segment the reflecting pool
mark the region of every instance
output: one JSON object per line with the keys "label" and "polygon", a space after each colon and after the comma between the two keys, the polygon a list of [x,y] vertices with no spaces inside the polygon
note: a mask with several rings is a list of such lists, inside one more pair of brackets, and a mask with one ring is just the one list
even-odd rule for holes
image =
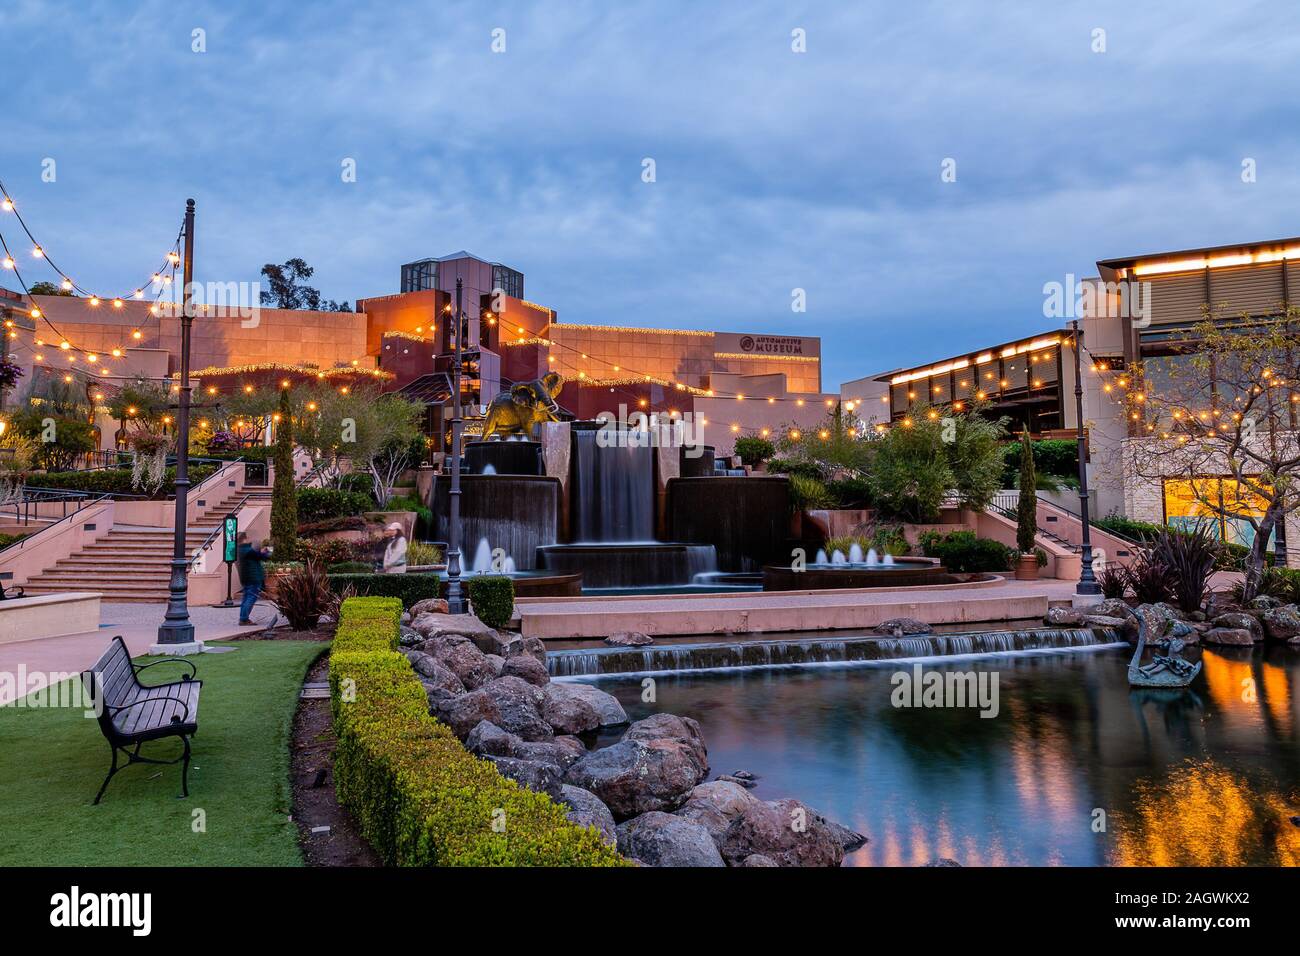
{"label": "reflecting pool", "polygon": [[914,665],[895,661],[863,665],[655,675],[656,703],[643,703],[643,677],[602,679],[598,685],[619,697],[633,720],[663,710],[699,720],[708,746],[713,775],[743,769],[760,776],[755,794],[766,800],[793,796],[869,837],[869,843],[846,859],[846,865],[920,865],[945,856],[967,865],[1300,865],[1300,828],[1289,819],[1300,814],[1300,652],[1279,647],[1203,652],[1204,670],[1188,691],[1130,691],[1124,670],[1131,652],[1125,648],[920,662],[923,672],[986,672],[997,677],[998,713],[985,719],[975,707],[895,707],[893,675]]}

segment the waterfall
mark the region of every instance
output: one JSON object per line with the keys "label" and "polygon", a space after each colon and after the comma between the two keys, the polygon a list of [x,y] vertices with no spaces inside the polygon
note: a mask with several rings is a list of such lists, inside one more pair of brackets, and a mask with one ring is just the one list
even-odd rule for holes
{"label": "waterfall", "polygon": [[957,656],[983,656],[1029,651],[1044,651],[1110,645],[1123,639],[1112,629],[1043,629],[960,634],[937,634],[895,638],[862,636],[695,644],[653,645],[642,648],[601,648],[549,651],[546,664],[553,678],[604,675],[810,665],[829,665],[876,661],[892,661]]}
{"label": "waterfall", "polygon": [[649,541],[654,539],[653,449],[647,446],[602,447],[597,443],[598,431],[579,429],[572,432],[575,450],[571,496],[573,537],[576,542],[595,543]]}

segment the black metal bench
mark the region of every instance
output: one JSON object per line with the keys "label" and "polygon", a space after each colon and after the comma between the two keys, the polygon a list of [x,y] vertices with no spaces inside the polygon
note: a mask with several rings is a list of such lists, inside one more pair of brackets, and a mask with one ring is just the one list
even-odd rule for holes
{"label": "black metal bench", "polygon": [[[112,749],[112,765],[93,803],[98,804],[112,778],[119,770],[118,759],[119,750],[127,759],[126,767],[134,763],[171,764],[182,762],[182,797],[188,797],[187,774],[191,754],[190,739],[197,731],[198,701],[202,682],[194,679],[195,669],[192,663],[181,658],[166,658],[142,665],[134,664],[121,637],[116,635],[97,663],[80,676],[95,708],[101,731]],[[156,685],[144,685],[138,679],[138,674],[149,667],[178,662],[190,670],[180,681]],[[161,760],[140,756],[141,744],[168,737],[181,737],[184,746],[183,755],[173,760]]]}

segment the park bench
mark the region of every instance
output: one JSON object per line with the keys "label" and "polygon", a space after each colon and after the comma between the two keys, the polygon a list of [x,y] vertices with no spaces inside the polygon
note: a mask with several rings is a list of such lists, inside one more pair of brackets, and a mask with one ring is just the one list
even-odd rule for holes
{"label": "park bench", "polygon": [[[100,729],[112,748],[112,765],[93,803],[98,804],[112,778],[118,770],[135,763],[170,764],[182,762],[182,797],[188,796],[187,776],[191,750],[189,738],[197,732],[198,702],[202,682],[194,679],[195,669],[191,662],[178,658],[166,658],[142,665],[134,665],[122,637],[115,636],[97,663],[81,675],[83,684],[96,710]],[[144,685],[137,679],[140,672],[155,665],[178,663],[190,668],[180,681],[155,685]],[[183,755],[173,760],[161,760],[140,756],[140,749],[144,743],[169,737],[181,737],[184,746]],[[119,769],[118,760],[119,750],[127,759],[127,763]]]}

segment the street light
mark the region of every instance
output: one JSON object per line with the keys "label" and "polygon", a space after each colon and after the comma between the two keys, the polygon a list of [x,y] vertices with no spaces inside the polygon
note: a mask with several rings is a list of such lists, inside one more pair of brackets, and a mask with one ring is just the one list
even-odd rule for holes
{"label": "street light", "polygon": [[1086,445],[1083,410],[1080,355],[1082,348],[1082,336],[1077,319],[1072,320],[1075,383],[1074,388],[1076,407],[1076,432],[1080,493],[1080,516],[1082,527],[1081,571],[1076,593],[1082,595],[1101,595],[1101,589],[1095,579],[1092,566],[1093,559],[1090,538],[1089,500],[1086,458]]}
{"label": "street light", "polygon": [[464,326],[462,307],[462,279],[458,276],[456,281],[455,304],[455,321],[452,330],[455,337],[452,382],[453,404],[452,431],[452,478],[449,493],[449,544],[447,558],[448,589],[447,594],[448,611],[452,614],[462,614],[466,612],[461,583],[461,537],[460,518],[462,431],[461,385],[462,337]]}
{"label": "street light", "polygon": [[195,200],[188,199],[184,223],[183,301],[180,320],[181,333],[180,383],[177,422],[177,457],[175,481],[174,539],[168,602],[164,620],[158,630],[158,643],[151,648],[151,653],[178,654],[198,653],[203,649],[202,643],[195,640],[195,628],[189,617],[187,601],[187,579],[189,563],[186,552],[188,476],[188,443],[191,388],[189,376],[191,331],[194,313],[192,294]]}

